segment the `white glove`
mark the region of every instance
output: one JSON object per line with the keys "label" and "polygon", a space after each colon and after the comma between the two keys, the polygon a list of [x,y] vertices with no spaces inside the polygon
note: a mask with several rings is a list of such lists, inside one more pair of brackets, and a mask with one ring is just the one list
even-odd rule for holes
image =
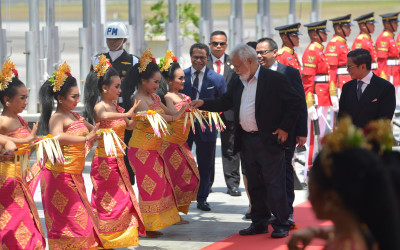
{"label": "white glove", "polygon": [[315,106],[312,106],[308,108],[308,117],[312,120],[317,120],[318,118],[317,110],[316,110]]}
{"label": "white glove", "polygon": [[336,96],[331,96],[330,98],[332,103],[333,109],[333,111],[337,112],[339,109],[339,104],[338,97]]}

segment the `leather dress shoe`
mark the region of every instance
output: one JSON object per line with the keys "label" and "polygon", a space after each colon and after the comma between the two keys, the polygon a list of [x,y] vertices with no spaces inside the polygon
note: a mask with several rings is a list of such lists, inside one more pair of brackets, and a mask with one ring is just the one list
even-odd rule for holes
{"label": "leather dress shoe", "polygon": [[203,211],[211,211],[211,209],[209,205],[206,201],[202,201],[204,202],[198,202],[197,204],[197,208]]}
{"label": "leather dress shoe", "polygon": [[227,194],[231,195],[232,196],[241,196],[241,192],[240,192],[238,187],[234,187],[232,188],[228,188]]}
{"label": "leather dress shoe", "polygon": [[289,230],[287,229],[281,228],[277,228],[271,233],[271,237],[274,238],[283,238],[288,236],[289,234]]}
{"label": "leather dress shoe", "polygon": [[252,223],[248,228],[244,229],[239,231],[239,234],[244,236],[245,235],[250,235],[261,234],[268,233],[268,224],[265,225],[267,226],[257,226]]}

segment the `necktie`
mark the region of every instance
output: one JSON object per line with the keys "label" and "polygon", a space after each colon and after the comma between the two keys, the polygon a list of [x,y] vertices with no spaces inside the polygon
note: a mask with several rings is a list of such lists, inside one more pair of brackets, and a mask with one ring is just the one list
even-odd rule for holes
{"label": "necktie", "polygon": [[217,67],[217,73],[220,74],[221,72],[221,63],[223,63],[219,60],[216,61]]}
{"label": "necktie", "polygon": [[363,81],[359,80],[357,83],[357,99],[360,100],[362,93],[362,89]]}
{"label": "necktie", "polygon": [[199,85],[199,79],[198,74],[199,76],[200,71],[196,71],[195,74],[195,78],[193,82],[192,93],[193,91],[193,98],[196,99],[197,95],[198,92],[199,94],[199,89],[198,91]]}

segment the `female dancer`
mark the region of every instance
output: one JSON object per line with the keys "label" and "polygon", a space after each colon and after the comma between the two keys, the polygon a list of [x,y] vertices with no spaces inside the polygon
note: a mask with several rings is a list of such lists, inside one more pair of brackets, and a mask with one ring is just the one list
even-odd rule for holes
{"label": "female dancer", "polygon": [[[14,155],[0,156],[0,248],[7,249],[44,249],[46,244],[42,227],[32,195],[21,171],[22,167],[20,161],[15,164]],[[37,124],[30,130],[26,121],[18,115],[24,110],[27,104],[28,92],[24,84],[18,78],[13,62],[7,61],[4,65],[0,75],[0,101],[4,107],[0,117],[0,133],[3,139],[7,139],[12,141],[28,155],[30,155],[30,150],[25,147],[36,138]]]}
{"label": "female dancer", "polygon": [[[313,238],[321,238],[326,240],[325,250],[344,249],[364,250],[375,249],[400,249],[399,230],[400,226],[397,199],[387,169],[383,167],[376,154],[362,148],[365,143],[362,132],[357,130],[348,118],[347,122],[343,119],[339,121],[337,129],[325,138],[323,148],[316,158],[310,171],[309,188],[309,199],[316,217],[320,219],[330,219],[333,223],[333,227],[329,228],[323,227],[310,227],[301,231],[294,232],[288,243],[289,249],[304,249]],[[302,248],[298,247],[301,242]]]}
{"label": "female dancer", "polygon": [[[83,117],[73,111],[79,102],[79,91],[75,77],[71,77],[69,66],[65,63],[40,87],[40,101],[42,105],[42,112],[40,118],[40,130],[46,133],[50,132],[53,136],[57,136],[65,159],[63,163],[52,163],[48,160],[45,164],[41,180],[42,198],[49,245],[49,249],[88,249],[102,246],[95,220],[85,189],[82,173],[85,165],[85,156],[88,149],[87,144],[97,139],[96,131],[98,126],[94,127],[85,121]],[[56,111],[52,116],[53,104],[54,100],[58,101]]]}
{"label": "female dancer", "polygon": [[[129,142],[128,157],[132,167],[135,171],[140,198],[139,204],[144,220],[147,237],[156,237],[162,233],[156,231],[180,221],[180,219],[171,183],[170,175],[165,167],[165,163],[160,153],[162,139],[155,136],[153,129],[148,121],[138,121]],[[124,87],[128,88],[137,86],[137,92],[134,96],[134,100],[141,101],[138,107],[137,111],[146,111],[150,109],[161,114],[165,112],[171,115],[162,115],[166,121],[171,121],[179,119],[186,109],[185,104],[179,112],[169,110],[161,102],[159,96],[155,92],[160,82],[161,78],[160,70],[155,62],[152,61],[152,54],[148,49],[139,60],[141,62],[132,67],[128,73],[124,83],[129,83]]]}
{"label": "female dancer", "polygon": [[[186,214],[188,213],[191,201],[196,201],[200,178],[197,166],[193,156],[186,142],[190,129],[190,120],[188,119],[186,125],[184,123],[184,119],[182,118],[170,123],[170,135],[164,136],[161,148],[163,149],[163,157],[171,177],[172,185],[174,189],[177,201],[179,211]],[[177,58],[168,50],[166,56],[164,59],[164,64],[161,68],[162,75],[168,82],[169,90],[165,97],[166,104],[168,108],[173,109],[180,110],[183,105],[189,105],[191,98],[178,92],[184,88],[185,79],[184,81],[185,75],[179,64],[175,61],[172,60]],[[185,224],[190,222],[181,219],[181,220],[178,224]],[[184,132],[184,125],[187,126]]]}
{"label": "female dancer", "polygon": [[[93,186],[91,201],[92,208],[98,221],[99,232],[105,248],[112,248],[134,246],[138,246],[138,233],[145,234],[145,230],[142,218],[132,186],[129,180],[129,176],[123,158],[124,152],[116,145],[117,155],[107,156],[104,145],[104,140],[99,140],[92,162],[91,175]],[[99,62],[95,67],[95,72],[100,78],[95,77],[95,82],[85,82],[91,87],[88,100],[96,100],[101,95],[101,100],[97,104],[88,102],[85,102],[86,113],[94,114],[95,121],[100,123],[100,129],[112,129],[123,142],[125,129],[131,129],[135,126],[135,121],[127,119],[135,116],[134,111],[140,102],[135,102],[135,104],[126,114],[121,107],[114,103],[118,98],[121,92],[121,81],[118,72],[113,68],[104,55],[99,58]]]}

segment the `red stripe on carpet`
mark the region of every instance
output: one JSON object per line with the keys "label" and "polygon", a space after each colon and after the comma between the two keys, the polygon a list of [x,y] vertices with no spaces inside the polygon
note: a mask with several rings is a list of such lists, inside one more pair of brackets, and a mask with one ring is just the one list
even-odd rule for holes
{"label": "red stripe on carpet", "polygon": [[[271,226],[269,226],[269,231],[270,233],[251,236],[242,236],[238,234],[235,234],[223,240],[214,243],[202,249],[205,250],[218,250],[222,249],[227,250],[238,250],[249,249],[254,250],[259,249],[270,250],[286,250],[287,248],[286,244],[290,236],[285,238],[277,239],[271,238],[270,234],[273,230]],[[311,207],[310,203],[306,201],[294,207],[294,216],[297,224],[299,228],[297,230],[305,228],[309,226],[326,225],[331,225],[330,221],[322,221],[316,219]],[[322,240],[315,240],[305,249],[310,250],[318,250],[323,249],[324,243]],[[295,230],[290,230],[290,233],[294,231]]]}

